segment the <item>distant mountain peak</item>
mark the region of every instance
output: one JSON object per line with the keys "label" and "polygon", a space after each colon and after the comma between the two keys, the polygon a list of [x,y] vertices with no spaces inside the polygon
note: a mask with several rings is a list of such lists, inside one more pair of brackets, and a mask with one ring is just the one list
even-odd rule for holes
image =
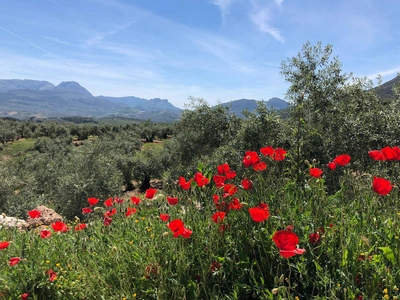
{"label": "distant mountain peak", "polygon": [[62,82],[53,89],[56,90],[67,90],[74,91],[82,93],[89,95],[91,95],[91,94],[88,90],[83,87],[78,83],[74,81],[64,81]]}

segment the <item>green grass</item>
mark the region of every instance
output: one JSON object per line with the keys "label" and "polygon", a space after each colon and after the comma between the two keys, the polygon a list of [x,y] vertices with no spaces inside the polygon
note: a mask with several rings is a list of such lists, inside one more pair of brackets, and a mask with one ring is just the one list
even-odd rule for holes
{"label": "green grass", "polygon": [[29,151],[30,151],[34,150],[34,146],[36,139],[21,139],[10,143],[10,142],[3,145],[3,151],[0,152],[0,155],[9,155],[13,156],[20,155]]}
{"label": "green grass", "polygon": [[[0,241],[13,241],[9,247],[0,251],[0,291],[5,299],[19,299],[21,294],[30,292],[30,299],[351,299],[363,294],[363,299],[397,299],[400,295],[400,211],[398,187],[394,187],[387,196],[380,196],[371,189],[372,175],[355,176],[350,165],[332,171],[325,169],[323,178],[315,178],[305,174],[307,181],[301,186],[288,176],[293,167],[289,154],[285,161],[274,161],[267,157],[261,157],[268,165],[266,170],[258,172],[251,167],[242,169],[244,176],[230,179],[225,182],[235,184],[239,191],[230,196],[227,189],[216,187],[211,178],[217,173],[216,166],[202,171],[212,181],[201,188],[194,180],[187,191],[177,185],[167,195],[159,191],[153,200],[140,195],[141,201],[136,207],[128,198],[107,208],[103,199],[95,205],[94,212],[81,220],[69,222],[70,231],[63,233],[53,231],[50,238],[43,240],[35,230],[23,233],[13,229],[0,231]],[[275,232],[288,229],[288,225],[299,238],[298,245],[305,253],[284,259],[272,239]],[[169,214],[170,220],[181,219],[186,228],[193,231],[191,237],[175,236],[159,216],[161,212]],[[270,216],[263,221],[255,223],[247,209],[268,203]],[[378,163],[371,174],[398,171],[399,164]],[[115,207],[110,226],[103,225],[103,214]],[[337,181],[338,190],[330,196],[326,192],[327,183]],[[254,182],[252,190],[244,190],[240,185],[244,177]],[[226,212],[225,218],[218,223],[211,218],[218,210]],[[239,210],[227,209],[235,197],[243,204]],[[19,264],[11,267],[7,263],[11,257],[21,257]],[[169,205],[166,196],[179,197],[178,205]],[[87,229],[79,231],[73,230],[78,223],[88,223]],[[128,207],[138,209],[131,217],[124,216]],[[50,281],[49,269],[58,274],[54,281]],[[320,235],[317,242],[308,240],[313,233]],[[216,206],[212,195],[218,195],[220,199]],[[82,199],[82,207],[90,205]]]}
{"label": "green grass", "polygon": [[142,143],[142,149],[144,150],[161,149],[162,149],[164,144],[163,141],[160,141],[158,140],[152,143]]}

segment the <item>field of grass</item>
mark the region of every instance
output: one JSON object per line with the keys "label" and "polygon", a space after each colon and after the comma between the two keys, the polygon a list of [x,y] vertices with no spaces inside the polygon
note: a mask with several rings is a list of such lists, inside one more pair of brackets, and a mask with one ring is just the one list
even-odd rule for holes
{"label": "field of grass", "polygon": [[[400,214],[398,186],[386,178],[375,177],[390,169],[390,174],[398,173],[400,156],[394,161],[376,161],[376,168],[369,173],[357,177],[352,170],[352,163],[340,156],[328,166],[312,166],[306,175],[307,181],[300,185],[290,177],[292,165],[290,152],[279,157],[264,151],[264,155],[257,152],[246,153],[243,159],[243,177],[239,179],[227,164],[206,168],[194,174],[192,178],[177,178],[177,185],[165,192],[149,190],[144,194],[129,198],[82,199],[88,209],[84,219],[76,219],[65,224],[53,224],[43,231],[21,232],[15,229],[0,230],[0,299],[20,299],[22,294],[28,294],[29,299],[349,299],[398,299],[400,295]],[[328,195],[325,188],[336,181],[338,187],[335,193]]]}
{"label": "field of grass", "polygon": [[37,139],[21,139],[10,143],[10,142],[3,145],[3,151],[0,152],[0,155],[9,155],[13,156],[18,155],[34,150],[34,144],[36,140]]}

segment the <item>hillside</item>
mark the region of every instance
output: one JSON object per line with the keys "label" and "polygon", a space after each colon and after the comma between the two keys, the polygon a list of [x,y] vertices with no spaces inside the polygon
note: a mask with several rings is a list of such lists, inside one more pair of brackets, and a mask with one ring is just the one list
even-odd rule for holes
{"label": "hillside", "polygon": [[394,97],[393,90],[392,90],[395,84],[399,85],[400,83],[400,77],[399,75],[392,79],[393,80],[388,81],[377,87],[375,89],[377,93],[380,98],[387,99],[393,98]]}

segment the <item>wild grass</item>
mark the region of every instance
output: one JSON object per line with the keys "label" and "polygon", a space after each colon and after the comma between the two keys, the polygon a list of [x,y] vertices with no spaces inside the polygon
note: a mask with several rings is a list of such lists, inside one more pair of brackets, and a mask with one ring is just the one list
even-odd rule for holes
{"label": "wild grass", "polygon": [[[275,161],[267,157],[261,157],[268,167],[263,171],[256,171],[251,167],[240,170],[244,177],[228,179],[225,183],[235,184],[239,191],[231,195],[216,187],[211,177],[217,173],[217,165],[202,169],[203,175],[211,181],[202,187],[194,180],[188,190],[183,190],[178,184],[166,194],[159,190],[152,200],[139,194],[140,202],[137,206],[128,197],[121,203],[114,202],[113,206],[105,207],[103,199],[91,208],[95,211],[82,219],[68,222],[69,232],[56,232],[50,227],[52,237],[43,239],[36,230],[21,232],[16,229],[0,230],[0,241],[11,241],[10,247],[0,250],[0,299],[20,299],[22,294],[29,293],[29,299],[395,299],[399,298],[400,268],[400,214],[398,186],[394,186],[388,195],[382,197],[371,189],[374,172],[390,168],[398,171],[398,161],[392,164],[378,163],[373,172],[358,176],[352,171],[352,163],[334,170],[319,166],[324,172],[322,178],[315,178],[306,173],[307,181],[299,185],[290,175],[293,164],[289,154],[284,161]],[[290,230],[299,237],[298,247],[307,250],[302,254],[283,259],[271,237],[279,230]],[[181,219],[185,227],[193,232],[190,237],[175,237],[167,222],[160,220],[160,214],[169,214],[170,220]],[[261,203],[269,204],[269,218],[261,222],[255,222],[249,212],[248,208],[257,207]],[[239,210],[227,209],[235,197],[243,204]],[[217,223],[211,217],[217,211],[225,211],[225,218]],[[104,214],[114,208],[116,213],[110,216],[112,223],[105,226]],[[253,189],[245,190],[241,184],[245,177],[253,182]],[[169,205],[166,196],[179,197],[178,205]],[[337,189],[331,194],[326,193],[328,184],[336,183]],[[21,257],[18,265],[9,266],[10,257]],[[138,209],[132,216],[125,216],[128,207]],[[75,226],[82,223],[88,224],[85,229],[76,231]],[[213,199],[214,194],[220,196],[217,206]],[[319,234],[317,240],[311,238],[310,234]],[[48,270],[57,273],[52,279]]]}

